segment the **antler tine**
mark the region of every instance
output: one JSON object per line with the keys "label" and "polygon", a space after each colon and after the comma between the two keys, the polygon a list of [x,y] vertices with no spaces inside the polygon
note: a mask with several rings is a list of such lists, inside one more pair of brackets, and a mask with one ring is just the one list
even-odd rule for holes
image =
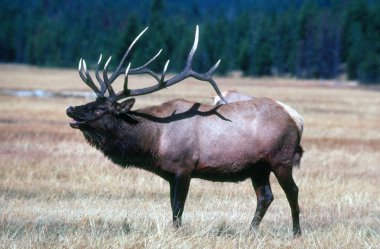
{"label": "antler tine", "polygon": [[113,81],[112,81],[109,79],[107,74],[108,66],[112,58],[112,56],[111,55],[105,64],[103,72],[103,79],[108,91],[109,95],[109,96],[112,100],[115,96],[115,93],[111,85]]}
{"label": "antler tine", "polygon": [[109,77],[110,82],[113,82],[119,75],[123,73],[122,69],[121,71],[122,66],[124,63],[128,55],[132,49],[135,44],[139,39],[146,31],[149,27],[146,27],[133,41],[127,50],[123,57],[114,73],[112,74],[110,78]]}
{"label": "antler tine", "polygon": [[147,62],[143,65],[137,68],[133,68],[129,70],[129,73],[134,75],[139,74],[143,74],[145,73],[151,75],[156,81],[160,81],[161,77],[160,75],[154,72],[150,69],[147,67],[155,60],[156,60],[162,51],[162,49],[160,49],[158,53]]}
{"label": "antler tine", "polygon": [[211,76],[218,67],[221,61],[221,59],[219,59],[215,65],[206,73],[206,75],[210,75]]}
{"label": "antler tine", "polygon": [[158,59],[158,57],[162,51],[162,49],[160,49],[159,52],[146,63],[143,65],[137,68],[131,69],[132,74],[133,73],[136,73],[143,69],[147,68],[147,66],[153,62],[157,57]]}
{"label": "antler tine", "polygon": [[123,92],[125,92],[125,94],[128,94],[128,76],[131,64],[130,62],[127,67],[125,72],[125,76],[124,83]]}
{"label": "antler tine", "polygon": [[91,77],[87,70],[87,67],[85,62],[86,61],[81,58],[79,62],[78,68],[79,74],[82,80],[97,94],[98,97],[100,95],[100,91],[97,86],[93,82]]}
{"label": "antler tine", "polygon": [[196,27],[194,42],[191,50],[188,56],[188,58],[186,64],[185,69],[190,70],[191,68],[193,57],[197,48],[199,39],[199,27],[197,24]]}
{"label": "antler tine", "polygon": [[192,77],[202,81],[208,81],[212,86],[222,101],[228,104],[227,100],[224,97],[221,93],[216,83],[212,77],[212,75],[214,72],[218,67],[221,61],[220,58],[213,67],[208,70],[205,74],[201,74],[194,72],[193,73]]}
{"label": "antler tine", "polygon": [[99,73],[99,69],[100,63],[102,59],[102,55],[101,53],[97,64],[97,65],[95,73],[96,78],[100,84],[101,88],[100,91],[103,96],[104,94],[107,89],[107,87],[103,80],[100,76]]}
{"label": "antler tine", "polygon": [[170,60],[167,60],[166,64],[165,65],[161,76],[160,83],[164,83],[164,80],[167,69],[170,62]]}
{"label": "antler tine", "polygon": [[79,61],[78,70],[80,77],[82,80],[83,81],[86,83],[87,79],[86,78],[83,74],[82,69],[82,57]]}

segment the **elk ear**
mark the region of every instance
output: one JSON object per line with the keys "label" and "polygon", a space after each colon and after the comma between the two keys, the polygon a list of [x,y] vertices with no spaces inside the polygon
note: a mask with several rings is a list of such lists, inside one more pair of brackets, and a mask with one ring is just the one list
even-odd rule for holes
{"label": "elk ear", "polygon": [[133,106],[135,102],[135,98],[132,98],[128,99],[117,105],[116,110],[116,114],[127,113],[130,111]]}

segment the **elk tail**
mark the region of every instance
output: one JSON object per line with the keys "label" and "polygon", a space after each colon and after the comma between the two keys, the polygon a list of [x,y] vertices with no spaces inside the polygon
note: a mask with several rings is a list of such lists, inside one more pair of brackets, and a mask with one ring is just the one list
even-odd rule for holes
{"label": "elk tail", "polygon": [[300,165],[301,159],[303,155],[304,151],[301,145],[298,145],[297,150],[294,156],[293,161],[293,167],[301,168],[300,167]]}

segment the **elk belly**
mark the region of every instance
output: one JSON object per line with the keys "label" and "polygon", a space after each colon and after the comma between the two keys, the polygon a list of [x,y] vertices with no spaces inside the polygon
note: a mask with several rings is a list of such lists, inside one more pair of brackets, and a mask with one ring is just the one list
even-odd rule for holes
{"label": "elk belly", "polygon": [[210,153],[203,153],[201,152],[198,163],[194,171],[193,177],[214,181],[228,181],[235,182],[244,180],[249,177],[250,177],[255,168],[256,164],[260,161],[261,157],[259,152],[254,149],[243,148],[238,146],[232,146],[226,150],[221,149],[215,146]]}

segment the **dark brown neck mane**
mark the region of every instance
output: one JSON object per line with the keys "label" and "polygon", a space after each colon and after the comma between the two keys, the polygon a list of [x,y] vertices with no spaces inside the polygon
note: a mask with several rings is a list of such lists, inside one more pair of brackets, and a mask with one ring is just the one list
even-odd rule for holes
{"label": "dark brown neck mane", "polygon": [[155,134],[153,129],[149,128],[152,124],[148,125],[148,121],[142,119],[136,120],[131,123],[120,118],[118,118],[113,128],[108,130],[92,129],[88,129],[82,130],[84,136],[89,144],[101,151],[107,157],[112,161],[122,167],[133,166],[149,170],[154,162],[156,151],[151,149],[157,146],[151,146],[159,141],[159,134]]}

